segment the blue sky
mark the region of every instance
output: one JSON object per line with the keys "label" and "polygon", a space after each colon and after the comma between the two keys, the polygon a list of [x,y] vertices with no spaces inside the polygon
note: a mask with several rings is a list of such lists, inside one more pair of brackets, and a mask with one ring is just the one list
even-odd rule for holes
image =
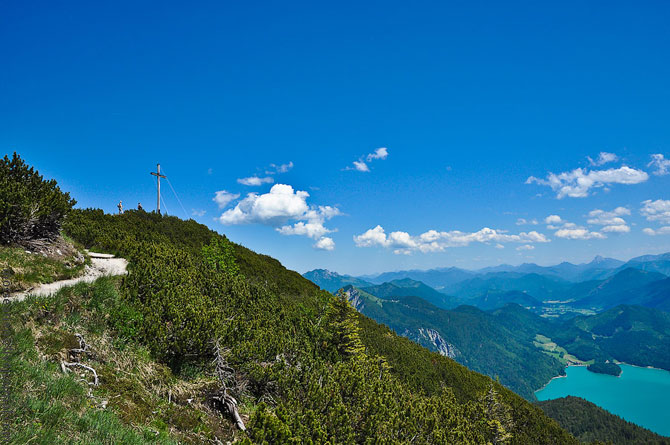
{"label": "blue sky", "polygon": [[84,206],[114,211],[120,198],[130,207],[141,201],[146,209],[155,206],[155,186],[149,173],[159,161],[181,199],[185,212],[166,183],[162,186],[168,213],[191,217],[257,251],[271,255],[299,272],[322,267],[353,275],[408,268],[454,266],[476,268],[499,263],[589,261],[596,253],[623,259],[670,250],[670,202],[670,136],[670,29],[670,7],[667,2],[557,2],[338,2],[323,6],[310,2],[215,2],[192,5],[168,2],[16,3],[5,5],[0,20],[0,46],[4,61],[0,76],[0,146],[5,153],[16,151],[48,177],[53,177]]}

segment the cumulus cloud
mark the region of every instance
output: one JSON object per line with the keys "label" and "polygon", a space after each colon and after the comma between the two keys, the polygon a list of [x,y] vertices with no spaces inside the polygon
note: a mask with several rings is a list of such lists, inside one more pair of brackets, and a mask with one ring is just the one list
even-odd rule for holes
{"label": "cumulus cloud", "polygon": [[535,246],[527,244],[525,245],[523,245],[516,248],[517,251],[527,251],[535,249]]}
{"label": "cumulus cloud", "polygon": [[586,158],[589,160],[590,165],[595,166],[600,166],[610,162],[614,162],[618,160],[618,156],[613,153],[604,152],[600,152],[598,158],[595,160],[589,157]]}
{"label": "cumulus cloud", "polygon": [[543,243],[551,241],[546,236],[535,231],[527,232],[522,232],[518,234],[509,234],[504,231],[488,228],[484,228],[476,232],[448,231],[442,231],[430,230],[415,237],[406,232],[397,231],[386,233],[382,226],[378,225],[360,235],[354,236],[354,242],[357,247],[376,247],[391,248],[395,254],[407,254],[418,251],[423,253],[432,252],[440,252],[452,247],[463,247],[475,242],[480,243],[494,244],[497,248],[503,247],[502,243]]}
{"label": "cumulus cloud", "polygon": [[601,230],[604,232],[617,233],[625,233],[630,232],[630,228],[627,223],[622,217],[623,216],[631,214],[630,210],[624,207],[618,207],[609,212],[598,209],[589,212],[587,223],[593,225],[599,225],[603,226]]}
{"label": "cumulus cloud", "polygon": [[604,170],[590,170],[578,168],[571,171],[558,174],[550,173],[543,179],[532,176],[526,180],[526,184],[530,184],[535,183],[541,185],[548,186],[555,192],[558,199],[566,197],[580,198],[587,197],[590,193],[592,189],[606,186],[612,184],[637,184],[646,181],[649,177],[646,172],[626,166],[616,168],[612,168]]}
{"label": "cumulus cloud", "polygon": [[370,168],[367,163],[377,159],[381,160],[385,160],[388,156],[388,149],[385,147],[380,147],[373,152],[366,155],[353,162],[352,166],[345,167],[344,171],[345,170],[352,170],[362,172],[370,172]]}
{"label": "cumulus cloud", "polygon": [[252,224],[260,224],[272,226],[282,235],[295,235],[304,236],[318,240],[314,247],[319,249],[332,250],[335,244],[332,239],[321,242],[325,235],[335,231],[324,226],[324,222],[342,213],[334,206],[311,206],[306,202],[310,194],[305,191],[294,190],[292,186],[283,184],[275,184],[268,193],[262,194],[250,193],[233,208],[226,211],[218,218],[220,222],[227,225]]}
{"label": "cumulus cloud", "polygon": [[558,215],[553,214],[548,216],[545,219],[545,223],[551,225],[555,225],[560,224],[563,222],[562,218]]}
{"label": "cumulus cloud", "polygon": [[649,221],[657,221],[663,223],[670,224],[670,200],[663,200],[659,199],[654,201],[650,200],[646,200],[642,202],[642,206],[639,212]]}
{"label": "cumulus cloud", "polygon": [[576,240],[601,239],[607,238],[606,236],[598,232],[594,232],[590,231],[585,228],[581,227],[576,227],[574,228],[566,228],[560,229],[555,232],[555,236],[560,238]]}
{"label": "cumulus cloud", "polygon": [[533,219],[527,220],[524,218],[520,218],[516,220],[516,225],[520,226],[523,225],[537,225],[538,223],[537,219]]}
{"label": "cumulus cloud", "polygon": [[322,237],[312,246],[315,248],[321,250],[331,251],[335,249],[335,244],[332,238],[328,237]]}
{"label": "cumulus cloud", "polygon": [[256,223],[270,225],[281,225],[292,219],[300,219],[309,209],[306,200],[309,195],[306,191],[295,191],[290,185],[276,184],[271,189],[269,193],[259,195],[255,193],[250,193],[232,209],[226,211],[219,218],[220,222],[228,225]]}
{"label": "cumulus cloud", "polygon": [[555,230],[555,236],[559,238],[570,239],[598,239],[605,238],[607,237],[599,232],[591,231],[574,223],[565,220],[558,215],[553,214],[546,217],[545,220],[548,229]]}
{"label": "cumulus cloud", "polygon": [[387,148],[383,147],[376,149],[374,152],[367,155],[366,158],[368,162],[377,159],[385,160],[388,156],[388,152]]}
{"label": "cumulus cloud", "polygon": [[233,193],[223,190],[215,192],[215,197],[214,195],[213,201],[217,203],[218,207],[221,209],[225,208],[229,203],[235,200],[240,197],[240,193]]}
{"label": "cumulus cloud", "polygon": [[266,177],[250,176],[252,177],[240,178],[236,181],[240,184],[248,186],[259,186],[265,184],[273,183],[274,179],[271,177]]}
{"label": "cumulus cloud", "polygon": [[651,154],[651,160],[647,166],[650,167],[654,167],[653,174],[658,175],[666,175],[670,173],[670,159],[665,159],[663,154]]}
{"label": "cumulus cloud", "polygon": [[655,230],[651,228],[647,228],[643,229],[643,233],[644,233],[651,236],[662,235],[670,234],[670,226],[664,226]]}

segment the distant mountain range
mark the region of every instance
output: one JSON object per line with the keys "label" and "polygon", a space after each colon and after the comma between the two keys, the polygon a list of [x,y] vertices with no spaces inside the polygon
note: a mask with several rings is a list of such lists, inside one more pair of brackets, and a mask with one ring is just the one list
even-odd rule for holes
{"label": "distant mountain range", "polygon": [[408,278],[390,281],[382,284],[363,287],[361,289],[371,294],[381,298],[402,297],[412,296],[419,297],[438,307],[445,309],[449,309],[458,306],[460,302],[457,298],[444,294],[421,282]]}
{"label": "distant mountain range", "polygon": [[633,304],[670,311],[670,253],[658,255],[644,255],[625,262],[619,260],[597,256],[591,262],[577,265],[566,262],[553,266],[540,266],[529,262],[518,266],[503,265],[472,271],[452,267],[421,271],[413,270],[384,273],[376,276],[358,277],[340,274],[321,269],[308,272],[303,275],[327,291],[334,292],[348,285],[367,290],[376,295],[387,296],[418,296],[441,308],[453,308],[461,304],[469,304],[485,310],[495,309],[509,303],[516,303],[540,313],[546,312],[549,307],[561,306],[559,313],[575,313],[586,310],[599,312],[622,304]]}
{"label": "distant mountain range", "polygon": [[670,370],[670,276],[670,254],[641,256],[626,262],[597,256],[591,263],[578,265],[563,263],[549,267],[527,264],[516,266],[505,265],[473,271],[451,268],[417,271],[390,272],[373,277],[354,277],[323,270],[308,271],[304,276],[330,292],[344,291],[352,305],[361,313],[392,328],[395,332],[439,353],[450,357],[474,370],[499,378],[502,383],[527,398],[534,399],[533,392],[562,371],[566,363],[615,360],[642,366],[653,366]]}
{"label": "distant mountain range", "polygon": [[317,285],[321,288],[335,294],[340,289],[348,285],[353,285],[359,287],[363,287],[372,286],[372,283],[349,275],[341,275],[336,272],[329,271],[324,269],[316,269],[303,274],[303,276]]}

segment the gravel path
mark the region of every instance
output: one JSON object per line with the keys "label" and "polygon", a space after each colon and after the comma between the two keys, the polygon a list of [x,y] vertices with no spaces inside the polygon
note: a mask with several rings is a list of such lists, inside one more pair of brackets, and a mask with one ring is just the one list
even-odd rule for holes
{"label": "gravel path", "polygon": [[20,301],[24,299],[29,295],[42,296],[48,296],[53,294],[64,287],[72,286],[78,283],[83,282],[90,283],[103,276],[126,275],[127,260],[120,258],[115,258],[114,255],[87,252],[91,259],[91,265],[86,267],[83,275],[72,279],[58,281],[51,283],[43,284],[29,290],[15,293],[10,296],[10,301]]}

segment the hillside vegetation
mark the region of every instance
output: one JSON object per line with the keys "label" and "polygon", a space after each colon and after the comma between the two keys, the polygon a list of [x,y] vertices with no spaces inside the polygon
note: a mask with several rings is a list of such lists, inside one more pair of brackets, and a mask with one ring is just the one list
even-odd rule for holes
{"label": "hillside vegetation", "polygon": [[[197,223],[150,213],[130,211],[122,215],[108,215],[99,210],[73,210],[63,228],[69,236],[89,249],[116,253],[129,259],[129,275],[122,280],[104,281],[67,290],[52,299],[31,299],[12,305],[12,330],[2,335],[19,346],[17,393],[22,413],[16,418],[14,444],[34,437],[33,443],[65,443],[71,434],[81,443],[93,441],[106,431],[126,443],[185,441],[197,444],[217,439],[258,443],[574,443],[574,439],[538,409],[492,380],[395,335],[391,330],[359,315],[344,299],[323,291],[271,258],[254,253]],[[95,352],[85,362],[100,373],[100,383],[88,396],[85,384],[68,375],[61,375],[57,364],[72,346],[74,333],[82,333]],[[214,340],[219,340],[228,375],[226,384],[248,429],[245,433],[235,429],[226,409],[218,409],[211,396],[218,384],[212,362]],[[34,391],[33,387],[53,386],[52,392]]]}
{"label": "hillside vegetation", "polygon": [[573,434],[582,442],[589,442],[595,439],[618,445],[632,444],[665,445],[670,444],[670,438],[661,436],[612,414],[592,403],[577,397],[569,396],[553,400],[539,402],[539,406],[544,410],[546,414],[557,420],[561,425]]}

